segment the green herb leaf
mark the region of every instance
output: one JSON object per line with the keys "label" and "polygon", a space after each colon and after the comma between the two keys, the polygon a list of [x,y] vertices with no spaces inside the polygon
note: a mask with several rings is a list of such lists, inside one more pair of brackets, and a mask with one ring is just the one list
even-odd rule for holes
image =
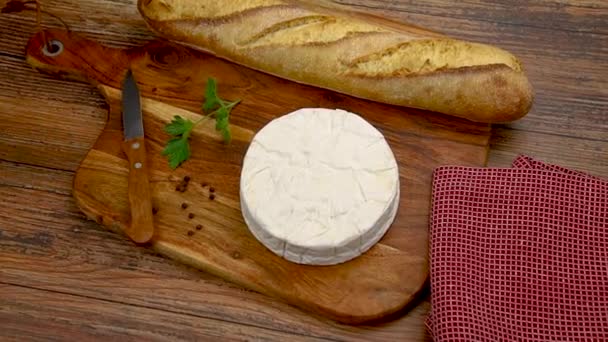
{"label": "green herb leaf", "polygon": [[[229,125],[229,118],[232,108],[238,104],[240,100],[227,103],[217,95],[217,84],[214,78],[208,78],[205,94],[205,100],[202,108],[206,116],[194,122],[176,115],[170,123],[165,126],[164,130],[173,137],[167,143],[162,152],[167,158],[170,166],[173,170],[190,158],[189,138],[192,131],[197,124],[201,123],[204,119],[215,116],[216,122],[215,129],[220,132],[225,143],[231,143],[231,133]],[[209,112],[216,107],[215,111]]]}
{"label": "green herb leaf", "polygon": [[216,130],[221,131],[227,127],[229,123],[229,111],[226,107],[222,107],[216,111]]}
{"label": "green herb leaf", "polygon": [[229,143],[231,142],[231,134],[230,127],[228,126],[226,126],[226,128],[222,130],[221,131],[222,137],[223,135],[224,142],[228,144]]}
{"label": "green herb leaf", "polygon": [[215,79],[209,78],[207,82],[205,94],[205,101],[203,105],[203,112],[207,112],[218,106],[223,105],[217,94],[217,85]]}
{"label": "green herb leaf", "polygon": [[190,155],[190,150],[187,136],[173,138],[168,142],[166,146],[162,152],[162,154],[168,156],[169,165],[172,169],[176,169],[180,164],[189,159]]}
{"label": "green herb leaf", "polygon": [[177,136],[182,135],[189,131],[193,128],[194,124],[192,121],[188,120],[176,115],[171,122],[165,126],[165,131],[171,135]]}

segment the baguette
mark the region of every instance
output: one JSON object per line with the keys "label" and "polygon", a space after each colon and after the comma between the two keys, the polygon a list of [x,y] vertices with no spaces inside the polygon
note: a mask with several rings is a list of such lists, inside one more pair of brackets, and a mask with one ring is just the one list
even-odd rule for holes
{"label": "baguette", "polygon": [[162,37],[275,76],[369,100],[433,111],[486,123],[510,122],[523,117],[530,110],[533,100],[533,91],[519,60],[507,51],[494,46],[455,39],[424,29],[330,6],[320,2],[280,0],[138,0],[138,9],[150,28]]}

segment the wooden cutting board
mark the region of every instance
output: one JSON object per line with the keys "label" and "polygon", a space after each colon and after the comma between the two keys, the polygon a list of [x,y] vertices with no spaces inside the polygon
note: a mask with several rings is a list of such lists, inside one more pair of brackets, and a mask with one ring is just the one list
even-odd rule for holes
{"label": "wooden cutting board", "polygon": [[[345,323],[356,324],[399,315],[425,286],[428,275],[428,222],[432,172],[435,167],[446,164],[482,166],[486,163],[490,126],[443,115],[371,102],[308,86],[298,84],[245,68],[209,55],[161,40],[152,41],[144,46],[126,50],[106,47],[77,34],[59,30],[44,31],[46,38],[61,42],[64,48],[54,53],[44,53],[42,31],[32,37],[26,51],[28,62],[39,71],[66,78],[87,80],[97,87],[110,105],[107,125],[79,167],[73,183],[73,193],[78,205],[87,216],[113,231],[120,232],[130,223],[127,190],[127,160],[121,149],[122,136],[120,90],[127,68],[131,67],[141,90],[156,233],[150,245],[162,254],[265,294],[276,297],[298,307]],[[253,237],[242,219],[239,202],[239,179],[242,160],[252,136],[270,120],[303,107],[340,108],[360,114],[385,135],[399,163],[401,188],[400,206],[395,222],[382,240],[364,255],[346,263],[333,266],[308,266],[291,263],[273,254]],[[161,152],[169,136],[162,130],[175,114],[192,119],[200,118],[207,77],[217,78],[219,95],[228,100],[242,99],[231,115],[233,142],[224,145],[212,122],[197,126],[191,140],[192,158],[176,170],[171,170]],[[184,187],[184,178],[190,179]]]}

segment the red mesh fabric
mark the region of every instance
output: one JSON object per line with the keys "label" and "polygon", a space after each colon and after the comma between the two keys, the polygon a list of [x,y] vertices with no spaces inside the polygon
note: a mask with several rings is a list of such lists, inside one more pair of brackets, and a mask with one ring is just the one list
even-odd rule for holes
{"label": "red mesh fabric", "polygon": [[430,239],[431,295],[432,308],[427,323],[431,335],[435,341],[608,341],[608,181],[554,165],[546,164],[526,156],[521,156],[513,162],[513,168],[472,168],[453,166],[440,167],[434,172]]}

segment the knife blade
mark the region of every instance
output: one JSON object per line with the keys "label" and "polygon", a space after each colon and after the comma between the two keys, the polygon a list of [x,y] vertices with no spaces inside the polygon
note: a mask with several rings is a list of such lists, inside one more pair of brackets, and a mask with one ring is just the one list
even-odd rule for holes
{"label": "knife blade", "polygon": [[154,229],[151,196],[148,179],[148,167],[147,163],[140,93],[135,79],[131,70],[129,69],[123,82],[122,101],[123,130],[124,140],[121,146],[129,161],[128,194],[131,216],[131,223],[125,228],[125,232],[135,243],[146,243],[151,239],[154,233]]}
{"label": "knife blade", "polygon": [[126,75],[123,86],[123,95],[122,99],[123,109],[123,122],[124,136],[125,140],[132,139],[144,136],[143,121],[142,116],[140,95],[139,90],[131,70],[129,69]]}

